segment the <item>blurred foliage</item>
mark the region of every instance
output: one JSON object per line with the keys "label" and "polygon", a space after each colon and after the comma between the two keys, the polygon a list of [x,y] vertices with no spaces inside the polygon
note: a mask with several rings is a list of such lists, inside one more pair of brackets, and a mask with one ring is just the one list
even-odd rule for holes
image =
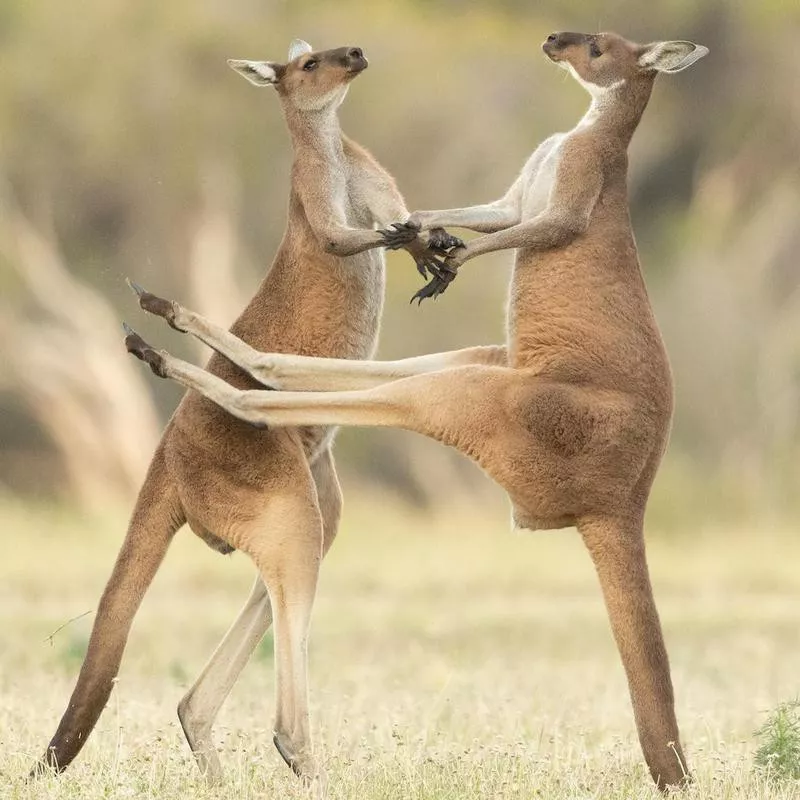
{"label": "blurred foliage", "polygon": [[[320,48],[358,43],[371,59],[370,70],[354,84],[342,111],[343,127],[395,173],[412,209],[460,206],[497,197],[539,140],[574,123],[588,102],[581,89],[542,60],[538,44],[550,30],[614,29],[634,39],[687,38],[709,45],[712,55],[687,73],[660,79],[631,151],[632,213],[645,273],[676,373],[677,407],[673,441],[655,501],[666,515],[784,513],[794,505],[800,478],[800,232],[796,217],[800,199],[800,64],[794,56],[800,6],[791,2],[596,2],[592,0],[469,2],[418,0],[317,2],[174,0],[170,3],[87,0],[77,7],[38,0],[4,0],[0,12],[0,213],[13,206],[56,248],[74,276],[160,342],[166,332],[138,316],[123,282],[126,274],[164,294],[192,301],[191,274],[210,198],[233,230],[231,305],[254,289],[283,232],[291,152],[278,104],[269,91],[258,92],[226,68],[226,57],[283,59],[290,39],[298,35]],[[418,281],[410,259],[391,254],[381,356],[391,357],[501,340],[509,253],[474,261],[442,301],[417,310],[406,304]],[[0,373],[0,486],[48,495],[66,488],[68,475],[39,415],[20,391],[20,359]],[[434,472],[440,487],[447,462],[451,482],[475,486],[475,473],[439,453],[440,447],[397,432],[345,433],[339,463],[365,480],[378,480],[423,503]],[[11,234],[0,224],[0,355],[6,365],[21,341],[13,332],[45,322],[24,280]],[[146,382],[164,418],[179,397],[174,387]],[[186,343],[170,337],[170,347],[196,358]]]}

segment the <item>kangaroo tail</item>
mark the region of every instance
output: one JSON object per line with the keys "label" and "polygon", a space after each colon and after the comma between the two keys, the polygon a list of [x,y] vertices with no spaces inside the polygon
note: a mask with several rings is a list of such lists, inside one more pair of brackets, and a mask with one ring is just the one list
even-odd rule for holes
{"label": "kangaroo tail", "polygon": [[125,539],[99,605],[85,658],[72,697],[46,752],[32,770],[32,776],[49,767],[61,771],[67,767],[80,751],[96,723],[109,698],[120,664],[132,622],[144,595],[162,562],[174,534],[186,520],[174,486],[169,479],[164,462],[163,450],[159,448],[156,452],[136,503]]}

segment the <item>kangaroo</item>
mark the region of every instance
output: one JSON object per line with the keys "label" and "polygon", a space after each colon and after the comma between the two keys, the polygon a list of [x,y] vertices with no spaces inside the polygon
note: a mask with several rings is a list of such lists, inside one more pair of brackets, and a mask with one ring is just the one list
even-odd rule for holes
{"label": "kangaroo", "polygon": [[[133,333],[125,339],[132,354],[148,358],[156,374],[172,378],[219,404],[237,418],[256,425],[338,425],[391,426],[414,431],[455,447],[473,459],[509,493],[517,526],[534,530],[576,526],[593,560],[627,678],[641,746],[652,777],[661,790],[690,778],[679,740],[668,660],[644,554],[643,518],[650,488],[668,440],[673,404],[671,374],[665,349],[648,299],[630,223],[627,195],[627,147],[650,98],[656,74],[682,71],[709,51],[685,40],[639,45],[614,34],[552,33],[543,44],[544,54],[571,74],[593,96],[588,112],[570,132],[553,136],[537,148],[506,195],[495,203],[471,208],[415,213],[409,222],[412,229],[446,225],[471,228],[485,234],[454,251],[426,288],[428,297],[442,290],[454,271],[474,256],[503,249],[516,249],[510,292],[507,347],[479,348],[388,363],[341,361],[257,352],[177,304],[163,301],[162,314],[179,329],[194,334],[275,391],[239,390],[218,377],[152,348]],[[308,590],[302,601],[310,606],[314,593]]]}
{"label": "kangaroo", "polygon": [[[259,430],[236,419],[197,394],[187,393],[167,426],[144,481],[121,552],[102,597],[77,685],[55,734],[34,773],[47,766],[63,771],[80,751],[106,703],[119,668],[132,620],[177,530],[185,523],[212,548],[224,554],[238,548],[251,556],[260,573],[242,612],[178,708],[180,721],[199,766],[212,780],[221,776],[221,766],[211,740],[211,724],[249,656],[273,621],[275,626],[277,702],[274,743],[294,772],[308,779],[318,775],[311,749],[306,691],[306,644],[310,610],[307,598],[314,595],[320,561],[335,539],[342,499],[331,450],[335,429],[324,426]],[[229,65],[256,86],[274,86],[280,99],[294,150],[287,229],[272,265],[250,303],[232,327],[232,332],[255,348],[346,359],[371,357],[376,347],[384,290],[383,247],[408,249],[422,272],[439,269],[436,254],[461,241],[438,230],[429,242],[399,225],[387,230],[375,230],[409,214],[392,178],[367,151],[341,133],[337,112],[351,82],[369,66],[361,49],[349,46],[315,53],[307,42],[293,41],[287,63],[232,60]],[[249,389],[258,384],[223,357],[214,355],[207,368],[227,384]]]}

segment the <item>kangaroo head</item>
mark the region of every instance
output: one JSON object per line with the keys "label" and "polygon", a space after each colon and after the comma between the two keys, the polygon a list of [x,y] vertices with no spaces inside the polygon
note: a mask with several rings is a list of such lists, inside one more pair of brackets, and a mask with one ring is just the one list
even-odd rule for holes
{"label": "kangaroo head", "polygon": [[343,100],[350,82],[369,65],[360,47],[342,47],[330,50],[314,52],[309,44],[301,40],[294,40],[290,46],[287,63],[229,59],[228,63],[232,68],[256,86],[273,86],[286,104],[305,111],[312,111],[338,106]]}
{"label": "kangaroo head", "polygon": [[685,69],[707,54],[709,48],[686,41],[664,41],[644,45],[633,43],[614,33],[589,34],[569,32],[551,33],[542,45],[545,54],[552,60],[570,71],[577,81],[594,96],[637,79],[652,79],[658,72],[673,73]]}

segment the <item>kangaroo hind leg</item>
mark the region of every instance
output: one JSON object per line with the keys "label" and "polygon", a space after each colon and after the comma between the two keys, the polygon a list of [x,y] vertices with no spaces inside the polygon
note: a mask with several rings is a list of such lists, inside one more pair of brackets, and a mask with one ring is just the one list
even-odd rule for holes
{"label": "kangaroo hind leg", "polygon": [[[212,726],[222,706],[256,647],[272,624],[272,609],[266,587],[259,575],[244,607],[196,681],[178,705],[178,714],[182,727],[200,769],[210,783],[220,782],[223,773],[219,758],[212,740]],[[323,522],[323,555],[331,546],[338,530],[341,506],[341,493],[331,453],[329,449],[317,459],[311,469]]]}

